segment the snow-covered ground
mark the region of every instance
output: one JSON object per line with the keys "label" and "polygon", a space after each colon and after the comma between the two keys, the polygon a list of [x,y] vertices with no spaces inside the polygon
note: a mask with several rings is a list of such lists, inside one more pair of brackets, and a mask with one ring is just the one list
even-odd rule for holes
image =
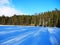
{"label": "snow-covered ground", "polygon": [[33,26],[10,26],[6,25],[8,26],[0,26],[0,45],[60,45],[60,28],[54,27],[43,27],[35,26],[37,27]]}

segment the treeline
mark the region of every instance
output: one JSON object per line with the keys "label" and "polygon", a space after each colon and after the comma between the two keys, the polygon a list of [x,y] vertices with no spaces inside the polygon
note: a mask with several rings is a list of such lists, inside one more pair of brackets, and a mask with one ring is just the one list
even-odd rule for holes
{"label": "treeline", "polygon": [[0,25],[29,25],[33,26],[31,25],[36,26],[55,26],[60,27],[60,10],[56,9],[55,10],[42,13],[33,15],[18,15],[14,14],[16,15],[10,17],[6,16],[2,15],[4,16],[0,16]]}

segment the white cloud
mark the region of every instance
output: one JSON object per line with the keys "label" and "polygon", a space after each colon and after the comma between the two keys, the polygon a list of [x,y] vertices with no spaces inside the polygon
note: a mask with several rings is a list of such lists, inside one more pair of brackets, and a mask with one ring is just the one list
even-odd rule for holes
{"label": "white cloud", "polygon": [[0,3],[6,4],[4,3],[9,3],[9,0],[0,0]]}
{"label": "white cloud", "polygon": [[0,6],[9,5],[10,4],[9,0],[0,0]]}
{"label": "white cloud", "polygon": [[[24,14],[22,12],[17,10],[13,7],[11,6],[15,6],[9,1],[13,1],[11,0],[0,0],[0,16],[4,15],[7,16],[11,16],[15,14],[19,15],[17,14]],[[13,5],[10,5],[11,4]]]}
{"label": "white cloud", "polygon": [[18,14],[22,14],[24,13],[20,12],[17,10],[13,8],[9,7],[3,7],[1,8],[0,9],[0,16],[3,15],[7,16],[11,16],[15,14],[20,15]]}

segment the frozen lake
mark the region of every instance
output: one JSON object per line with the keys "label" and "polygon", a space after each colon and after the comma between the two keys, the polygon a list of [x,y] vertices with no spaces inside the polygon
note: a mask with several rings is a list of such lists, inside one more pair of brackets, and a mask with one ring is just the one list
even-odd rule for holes
{"label": "frozen lake", "polygon": [[60,28],[54,27],[46,27],[32,26],[0,26],[0,45],[60,45]]}

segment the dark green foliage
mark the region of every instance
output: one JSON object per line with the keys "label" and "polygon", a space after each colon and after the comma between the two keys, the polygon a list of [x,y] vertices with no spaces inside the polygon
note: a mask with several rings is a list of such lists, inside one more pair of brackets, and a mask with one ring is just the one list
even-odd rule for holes
{"label": "dark green foliage", "polygon": [[13,14],[15,15],[11,17],[7,17],[3,15],[4,16],[0,16],[0,25],[27,25],[40,26],[55,26],[60,27],[60,10],[56,9],[55,10],[46,12],[40,14],[30,15],[19,15]]}

